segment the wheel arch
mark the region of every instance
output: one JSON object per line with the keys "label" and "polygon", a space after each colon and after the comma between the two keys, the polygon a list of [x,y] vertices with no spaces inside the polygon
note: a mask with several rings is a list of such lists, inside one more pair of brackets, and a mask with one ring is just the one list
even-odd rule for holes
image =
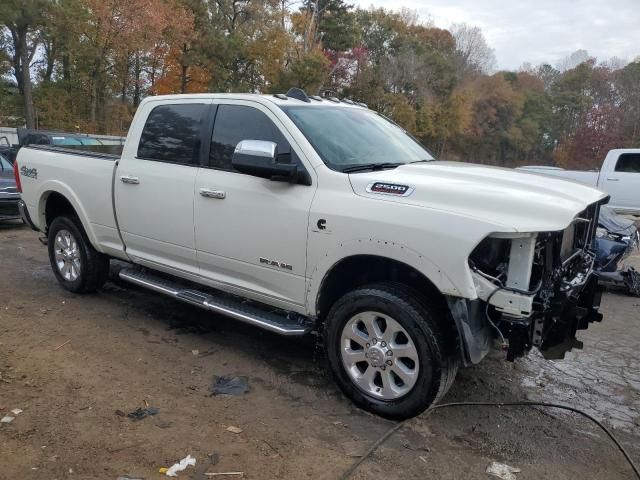
{"label": "wheel arch", "polygon": [[46,233],[52,221],[57,217],[64,215],[76,216],[79,220],[90,242],[96,250],[101,251],[94,232],[90,227],[90,223],[88,217],[79,200],[66,186],[58,182],[55,182],[44,187],[40,195],[37,209],[38,215],[38,221],[42,231]]}
{"label": "wheel arch", "polygon": [[364,254],[355,254],[343,258],[336,262],[324,275],[315,299],[315,311],[318,318],[323,318],[334,303],[347,292],[364,285],[386,281],[394,282],[405,285],[436,301],[443,307],[448,309],[445,297],[431,280],[421,272],[412,266],[399,260],[380,255]]}
{"label": "wheel arch", "polygon": [[[364,270],[370,270],[368,262],[373,261],[376,265],[381,264],[389,267],[389,271],[393,271],[393,267],[404,272],[411,272],[419,281],[410,283],[416,286],[423,286],[430,292],[444,299],[446,295],[460,296],[459,290],[439,266],[435,262],[423,255],[397,242],[373,238],[337,243],[332,248],[319,258],[309,276],[306,295],[306,304],[307,310],[312,316],[321,317],[326,313],[326,297],[327,289],[345,268],[357,266]],[[372,278],[373,281],[381,281],[390,280],[389,276],[382,278]],[[325,312],[319,308],[325,306]]]}

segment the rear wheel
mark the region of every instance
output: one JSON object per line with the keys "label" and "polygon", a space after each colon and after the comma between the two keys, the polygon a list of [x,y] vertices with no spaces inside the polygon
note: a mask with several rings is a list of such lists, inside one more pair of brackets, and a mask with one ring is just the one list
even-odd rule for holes
{"label": "rear wheel", "polygon": [[48,236],[48,249],[51,266],[58,281],[66,289],[75,293],[82,293],[95,291],[104,284],[108,276],[109,260],[106,256],[96,251],[90,243],[77,217],[56,217],[49,227]]}
{"label": "rear wheel", "polygon": [[398,284],[382,283],[361,288],[347,294],[336,303],[329,313],[325,327],[325,342],[332,371],[341,389],[361,408],[388,418],[403,419],[419,414],[443,396],[451,384],[458,367],[455,345],[440,326],[443,312],[419,299],[411,289]]}

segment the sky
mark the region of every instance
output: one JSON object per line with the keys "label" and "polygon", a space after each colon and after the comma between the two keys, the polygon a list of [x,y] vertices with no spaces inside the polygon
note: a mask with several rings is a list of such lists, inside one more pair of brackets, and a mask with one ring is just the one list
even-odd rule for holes
{"label": "sky", "polygon": [[498,69],[518,69],[525,61],[532,64],[549,63],[554,66],[561,60],[578,49],[586,50],[601,62],[615,56],[630,61],[640,56],[640,0],[354,0],[362,8],[373,6],[396,10],[404,7],[417,11],[422,19],[431,20],[436,27],[447,28],[453,23],[464,22],[481,28],[489,45],[495,52]]}

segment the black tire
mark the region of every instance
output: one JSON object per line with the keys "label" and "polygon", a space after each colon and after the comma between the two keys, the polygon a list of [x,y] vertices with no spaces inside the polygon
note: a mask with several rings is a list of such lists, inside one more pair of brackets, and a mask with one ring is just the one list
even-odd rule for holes
{"label": "black tire", "polygon": [[[83,293],[94,292],[104,285],[108,277],[109,269],[109,258],[95,250],[91,244],[78,218],[73,216],[62,216],[54,219],[48,229],[48,252],[52,269],[59,283],[67,290],[74,293]],[[80,273],[73,281],[63,277],[56,263],[55,256],[55,247],[56,236],[64,229],[72,234],[79,248]]]}
{"label": "black tire", "polygon": [[[443,397],[453,382],[459,365],[459,355],[456,348],[455,332],[447,326],[448,314],[440,308],[431,305],[427,299],[422,299],[415,291],[401,284],[389,283],[381,283],[362,287],[346,294],[333,305],[325,321],[324,338],[329,363],[334,377],[343,392],[359,407],[386,418],[400,420],[416,416]],[[402,397],[389,400],[377,398],[366,393],[357,386],[346,371],[341,358],[341,337],[343,329],[349,320],[357,314],[366,311],[379,312],[393,318],[410,336],[416,347],[419,360],[418,378],[412,389]]]}

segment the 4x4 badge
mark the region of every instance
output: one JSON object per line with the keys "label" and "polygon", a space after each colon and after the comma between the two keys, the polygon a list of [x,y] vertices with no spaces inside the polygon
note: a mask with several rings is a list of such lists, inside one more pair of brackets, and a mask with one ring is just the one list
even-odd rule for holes
{"label": "4x4 badge", "polygon": [[27,168],[26,166],[22,166],[20,169],[20,175],[26,177],[37,179],[38,175],[38,172],[36,168]]}

